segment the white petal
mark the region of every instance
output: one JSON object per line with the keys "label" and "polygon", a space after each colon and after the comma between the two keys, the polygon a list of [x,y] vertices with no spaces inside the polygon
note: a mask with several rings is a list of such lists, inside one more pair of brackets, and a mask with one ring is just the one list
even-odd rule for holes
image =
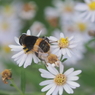
{"label": "white petal", "polygon": [[56,68],[50,65],[48,65],[47,68],[50,72],[51,73],[55,75],[56,75],[60,72],[57,71],[57,69],[54,69]]}
{"label": "white petal", "polygon": [[60,61],[59,68],[59,72],[62,74],[64,70],[64,67],[62,63]]}
{"label": "white petal", "polygon": [[20,48],[16,49],[11,49],[11,51],[21,51],[22,49],[23,48]]}
{"label": "white petal", "polygon": [[49,40],[53,41],[57,41],[59,40],[55,37],[51,36],[47,38],[49,38]]}
{"label": "white petal", "polygon": [[75,87],[80,87],[80,85],[76,82],[71,81],[67,81],[68,84]]}
{"label": "white petal", "polygon": [[22,56],[17,60],[17,64],[19,64],[21,62],[22,58]]}
{"label": "white petal", "polygon": [[52,94],[56,87],[56,85],[52,86],[52,88],[45,94],[48,95]]}
{"label": "white petal", "polygon": [[65,75],[67,76],[73,72],[74,70],[74,68],[71,68],[64,72]]}
{"label": "white petal", "polygon": [[66,48],[66,52],[69,57],[71,57],[71,54],[69,50],[67,49]]}
{"label": "white petal", "polygon": [[93,22],[95,21],[95,10],[92,14],[91,19],[92,23]]}
{"label": "white petal", "polygon": [[71,75],[75,75],[73,76],[78,75],[82,72],[82,71],[81,70],[77,70],[70,74]]}
{"label": "white petal", "polygon": [[88,8],[89,7],[85,4],[81,3],[75,6],[75,10],[80,11],[86,11]]}
{"label": "white petal", "polygon": [[37,35],[38,38],[41,34],[42,32],[42,29]]}
{"label": "white petal", "polygon": [[86,17],[87,13],[88,15],[88,11],[86,11],[82,13],[81,14],[79,17],[79,18],[83,18]]}
{"label": "white petal", "polygon": [[72,45],[69,45],[68,49],[69,48],[74,48],[78,45],[76,44]]}
{"label": "white petal", "polygon": [[92,2],[90,1],[94,1],[92,0],[84,0],[86,4],[87,2],[88,4]]}
{"label": "white petal", "polygon": [[65,91],[69,94],[70,94],[74,93],[70,86],[69,87],[66,83],[63,87]]}
{"label": "white petal", "polygon": [[50,72],[48,72],[48,71],[43,69],[39,69],[39,71],[43,74],[50,74]]}
{"label": "white petal", "polygon": [[60,38],[64,38],[64,34],[62,33],[60,33]]}
{"label": "white petal", "polygon": [[26,59],[27,55],[25,53],[22,57],[22,59],[20,63],[19,62],[19,66],[22,66],[24,63]]}
{"label": "white petal", "polygon": [[61,57],[63,54],[62,53],[62,49],[60,49],[57,53],[56,55],[61,58]]}
{"label": "white petal", "polygon": [[77,76],[73,76],[71,77],[67,77],[68,82],[69,80],[73,80],[74,81],[79,79],[79,77]]}
{"label": "white petal", "polygon": [[31,59],[29,54],[28,54],[24,64],[24,68],[25,68],[29,65],[31,64]]}
{"label": "white petal", "polygon": [[61,49],[57,48],[53,50],[52,53],[57,55],[60,50]]}
{"label": "white petal", "polygon": [[75,36],[72,36],[67,40],[71,41],[74,37]]}
{"label": "white petal", "polygon": [[11,45],[9,45],[10,48],[15,49],[23,49],[23,46]]}
{"label": "white petal", "polygon": [[66,48],[62,49],[62,54],[65,55],[66,53],[66,49],[64,49]]}
{"label": "white petal", "polygon": [[52,45],[51,48],[59,48],[59,46],[57,45]]}
{"label": "white petal", "polygon": [[92,14],[90,11],[85,18],[85,20],[89,20]]}
{"label": "white petal", "polygon": [[36,55],[34,54],[32,54],[34,62],[37,63],[38,63],[38,59]]}
{"label": "white petal", "polygon": [[41,74],[41,77],[46,78],[55,78],[55,76],[51,74]]}
{"label": "white petal", "polygon": [[63,87],[61,86],[59,86],[59,95],[62,95],[63,93]]}
{"label": "white petal", "polygon": [[20,45],[19,40],[17,37],[14,37],[15,41],[18,45]]}
{"label": "white petal", "polygon": [[28,62],[27,66],[31,65],[32,61],[32,54],[29,54],[28,57],[28,61],[27,64]]}
{"label": "white petal", "polygon": [[15,58],[25,53],[23,52],[25,51],[22,51],[12,56],[12,58]]}
{"label": "white petal", "polygon": [[53,80],[46,80],[42,82],[38,85],[44,86],[45,85],[47,85],[53,83]]}
{"label": "white petal", "polygon": [[55,90],[53,91],[52,95],[58,95],[59,86],[56,86]]}
{"label": "white petal", "polygon": [[43,87],[41,91],[44,92],[48,90],[49,89],[54,86],[54,83],[53,83],[51,84],[50,84],[44,87],[44,89]]}
{"label": "white petal", "polygon": [[29,31],[28,29],[26,34],[28,35],[31,35],[30,29]]}

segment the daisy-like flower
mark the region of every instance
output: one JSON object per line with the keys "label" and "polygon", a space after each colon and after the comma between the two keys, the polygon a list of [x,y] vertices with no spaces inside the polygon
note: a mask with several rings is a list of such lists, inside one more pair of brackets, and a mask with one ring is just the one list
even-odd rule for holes
{"label": "daisy-like flower", "polygon": [[36,2],[29,2],[27,3],[19,5],[21,6],[21,7],[19,11],[20,12],[19,15],[22,19],[29,20],[34,18],[36,14],[37,7],[35,3]]}
{"label": "daisy-like flower", "polygon": [[[24,68],[26,68],[29,64],[30,66],[33,59],[35,63],[37,63],[41,60],[38,59],[38,57],[36,57],[35,52],[32,51],[32,50],[28,52],[25,52],[28,50],[23,48],[25,47],[22,45],[20,45],[19,40],[16,36],[15,38],[15,42],[19,45],[9,45],[9,46],[11,49],[11,51],[20,51],[18,53],[12,56],[12,59],[13,57],[16,62],[17,60],[17,64],[20,66],[24,65]],[[28,30],[26,34],[26,35],[30,35],[30,31]],[[39,33],[37,36],[38,36],[41,34]]]}
{"label": "daisy-like flower", "polygon": [[80,78],[76,75],[78,75],[83,71],[79,70],[74,71],[74,68],[71,68],[66,71],[63,73],[64,69],[64,65],[63,67],[62,63],[60,63],[59,70],[59,71],[54,67],[49,64],[47,68],[48,70],[48,71],[43,69],[39,69],[40,73],[41,71],[41,75],[43,78],[47,78],[48,79],[40,83],[41,86],[46,86],[40,91],[44,92],[48,90],[49,91],[45,94],[48,95],[52,95],[50,94],[55,95],[62,95],[64,91],[64,90],[69,94],[73,94],[74,93],[73,89],[76,89],[74,88],[81,86],[76,82],[74,82]]}
{"label": "daisy-like flower", "polygon": [[38,21],[35,21],[30,27],[31,32],[32,30],[32,35],[37,35],[39,31],[44,31],[40,34],[42,35],[44,35],[48,32],[47,31],[45,27],[44,24]]}
{"label": "daisy-like flower", "polygon": [[48,22],[51,26],[56,27],[58,26],[58,21],[59,13],[57,9],[52,7],[46,7],[44,11],[45,15],[45,17]]}
{"label": "daisy-like flower", "polygon": [[51,47],[52,53],[57,55],[59,57],[63,56],[61,55],[66,55],[66,54],[70,57],[71,57],[74,50],[77,45],[77,41],[73,41],[74,39],[74,38],[72,35],[70,38],[66,37],[65,38],[63,33],[60,33],[60,37],[58,38],[51,36],[49,37],[50,43],[52,43]]}
{"label": "daisy-like flower", "polygon": [[[95,20],[95,0],[85,0],[85,3],[80,3],[75,6],[75,10],[82,12],[80,16],[81,17],[85,19],[86,20],[90,20],[88,21],[94,22]],[[78,15],[79,15],[79,14],[78,13]]]}

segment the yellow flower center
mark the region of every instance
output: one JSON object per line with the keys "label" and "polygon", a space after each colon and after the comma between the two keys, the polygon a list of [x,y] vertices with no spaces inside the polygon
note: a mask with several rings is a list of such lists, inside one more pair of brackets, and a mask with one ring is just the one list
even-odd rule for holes
{"label": "yellow flower center", "polygon": [[3,22],[1,27],[2,27],[3,30],[8,30],[9,26],[8,23],[4,22]]}
{"label": "yellow flower center", "polygon": [[69,43],[67,36],[66,38],[60,38],[58,42],[60,48],[64,48],[68,47]]}
{"label": "yellow flower center", "polygon": [[65,84],[67,79],[65,75],[63,74],[59,74],[55,76],[57,77],[54,78],[54,82],[58,85],[61,86],[59,85],[64,85]]}
{"label": "yellow flower center", "polygon": [[7,15],[11,15],[13,13],[13,9],[10,5],[6,5],[4,9],[4,11]]}
{"label": "yellow flower center", "polygon": [[95,1],[92,1],[92,2],[88,4],[90,10],[94,11],[95,9]]}
{"label": "yellow flower center", "polygon": [[85,31],[86,29],[86,25],[83,23],[78,23],[78,27],[80,31]]}
{"label": "yellow flower center", "polygon": [[7,45],[3,47],[3,50],[7,53],[9,53],[11,50]]}

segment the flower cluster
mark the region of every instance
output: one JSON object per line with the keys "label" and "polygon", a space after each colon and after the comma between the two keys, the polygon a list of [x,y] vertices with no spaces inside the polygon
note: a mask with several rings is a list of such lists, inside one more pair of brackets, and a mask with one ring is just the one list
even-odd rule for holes
{"label": "flower cluster", "polygon": [[83,71],[79,70],[74,71],[74,68],[71,68],[66,71],[63,74],[64,68],[64,66],[62,61],[64,60],[64,56],[68,56],[68,58],[70,58],[72,57],[74,53],[73,51],[75,50],[78,43],[74,38],[74,36],[68,37],[64,37],[66,36],[62,33],[60,33],[59,38],[53,37],[54,36],[46,37],[40,37],[41,32],[36,36],[31,35],[30,30],[28,30],[27,33],[22,34],[20,37],[20,38],[15,37],[15,43],[16,41],[17,45],[10,45],[8,46],[12,49],[10,50],[13,51],[18,52],[18,53],[12,56],[19,66],[22,66],[23,64],[24,68],[25,68],[33,63],[33,62],[38,64],[40,62],[44,63],[46,65],[46,69],[48,70],[43,69],[39,69],[39,70],[41,73],[41,77],[46,78],[48,79],[40,83],[41,86],[46,86],[40,91],[44,92],[48,90],[49,91],[45,94],[48,95],[62,95],[64,90],[69,94],[70,94],[74,93],[73,89],[80,86],[77,82],[74,82],[80,78],[76,75],[78,75]]}

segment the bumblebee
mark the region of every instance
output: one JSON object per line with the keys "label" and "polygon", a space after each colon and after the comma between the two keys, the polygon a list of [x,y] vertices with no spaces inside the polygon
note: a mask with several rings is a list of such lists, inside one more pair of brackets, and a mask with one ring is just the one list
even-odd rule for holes
{"label": "bumblebee", "polygon": [[40,52],[48,53],[50,51],[50,47],[49,40],[47,37],[40,37],[34,36],[23,34],[22,34],[19,39],[19,43],[23,46],[25,47],[23,48],[25,51],[27,53],[31,51],[35,52],[36,54],[36,55]]}

